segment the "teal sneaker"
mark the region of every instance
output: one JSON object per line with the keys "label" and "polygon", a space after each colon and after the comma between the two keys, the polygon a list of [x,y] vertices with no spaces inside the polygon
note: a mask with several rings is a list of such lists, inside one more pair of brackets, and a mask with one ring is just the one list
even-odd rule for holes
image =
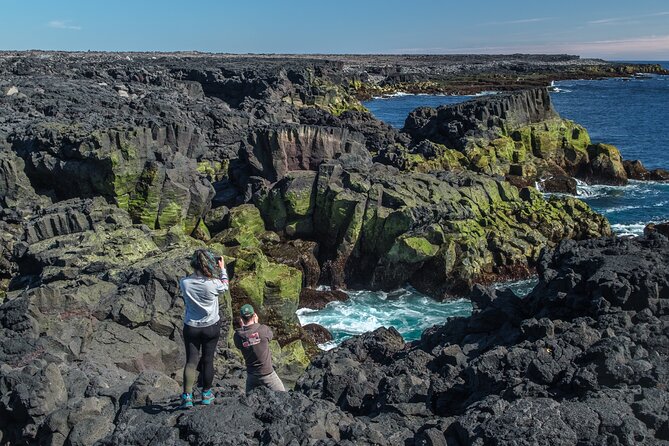
{"label": "teal sneaker", "polygon": [[193,407],[193,402],[192,393],[183,393],[181,396],[181,403],[179,407],[181,409],[189,409]]}
{"label": "teal sneaker", "polygon": [[202,394],[202,398],[201,403],[204,405],[209,405],[213,402],[215,398],[212,390],[210,388],[209,390],[203,391]]}

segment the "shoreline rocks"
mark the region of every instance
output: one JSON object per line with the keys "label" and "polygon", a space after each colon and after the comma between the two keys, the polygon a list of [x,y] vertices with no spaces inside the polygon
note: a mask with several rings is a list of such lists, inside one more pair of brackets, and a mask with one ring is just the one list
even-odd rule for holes
{"label": "shoreline rocks", "polygon": [[[569,149],[587,159],[585,173],[600,181],[621,178],[615,148],[593,145],[577,125],[554,118],[541,90],[461,106],[451,138],[438,142],[420,137],[420,128],[429,129],[435,114],[426,111],[414,138],[373,119],[356,101],[355,70],[346,59],[255,57],[189,54],[1,53],[0,88],[16,88],[19,93],[0,96],[0,364],[0,442],[60,444],[183,444],[190,442],[268,444],[322,440],[322,444],[417,443],[454,438],[460,443],[497,432],[508,423],[478,419],[503,412],[514,420],[525,406],[542,413],[559,407],[551,392],[566,384],[596,392],[599,400],[644,401],[612,411],[631,421],[622,428],[602,424],[601,434],[564,429],[565,435],[595,442],[612,436],[662,436],[665,420],[646,385],[662,379],[663,336],[651,345],[635,334],[614,306],[621,305],[655,334],[664,311],[664,279],[649,263],[644,244],[665,252],[659,236],[648,241],[560,245],[555,260],[540,254],[566,238],[585,239],[611,234],[607,221],[576,198],[544,198],[536,189],[503,180],[504,173],[526,180],[537,176],[515,152],[543,160],[563,155],[554,145],[567,138]],[[561,304],[572,319],[557,323],[561,313],[549,304],[523,308],[509,296],[478,290],[473,298],[479,311],[470,321],[460,319],[425,334],[422,345],[406,345],[394,329],[366,335],[315,362],[299,382],[300,393],[241,395],[245,371],[230,339],[239,306],[250,301],[277,333],[271,347],[279,373],[289,385],[297,381],[315,353],[316,338],[300,326],[295,314],[304,290],[320,285],[392,288],[407,282],[437,297],[463,295],[482,282],[528,274],[537,266],[543,273],[547,296]],[[232,291],[221,297],[221,339],[215,361],[218,399],[211,412],[173,413],[171,395],[178,389],[183,361],[182,312],[178,278],[189,273],[188,256],[203,246],[227,257]],[[607,272],[602,283],[590,276],[598,263],[581,262],[551,278],[551,265],[581,250],[607,262],[607,250],[619,252],[617,243],[634,253],[628,264],[644,267],[616,278]],[[572,337],[589,341],[622,338],[588,352],[575,375],[563,376],[546,348],[556,349],[552,336],[564,343],[565,359],[577,356]],[[591,292],[620,318],[612,322],[588,306],[581,294]],[[527,57],[534,63],[582,67],[589,65],[568,57]],[[610,350],[620,351],[627,367],[616,369]],[[610,385],[618,380],[641,388],[638,394]],[[325,384],[318,365],[330,361],[332,374]],[[476,381],[488,395],[482,402],[469,386]],[[566,163],[546,166],[552,174],[567,173]],[[574,417],[597,418],[576,403]],[[500,367],[512,350],[533,363],[518,359]],[[570,420],[551,418],[551,426],[574,425]],[[477,408],[455,407],[453,401],[477,403]],[[657,293],[639,299],[637,289]],[[501,58],[486,61],[499,68]]]}
{"label": "shoreline rocks", "polygon": [[[495,95],[437,108],[422,107],[410,113],[402,131],[409,134],[416,149],[407,148],[414,158],[415,168],[420,169],[423,163],[427,169],[443,168],[472,170],[490,175],[512,176],[514,184],[533,185],[545,178],[574,177],[598,184],[623,185],[627,183],[627,173],[618,150],[613,146],[605,144],[591,144],[589,135],[584,128],[570,121],[561,119],[553,107],[548,91],[543,88]],[[565,192],[565,185],[543,182],[546,192]],[[427,144],[433,145],[432,153],[426,154],[424,150],[415,150]]]}
{"label": "shoreline rocks", "polygon": [[[215,405],[197,406],[189,412],[175,411],[177,385],[164,375],[144,373],[129,380],[130,397],[116,404],[101,396],[85,399],[87,406],[70,404],[60,415],[45,418],[54,438],[77,444],[98,440],[103,444],[148,444],[183,445],[193,441],[214,444],[340,444],[344,445],[443,444],[453,445],[506,443],[558,445],[571,444],[662,444],[669,440],[669,395],[665,386],[669,373],[667,324],[669,291],[669,241],[662,236],[637,239],[607,238],[580,242],[566,241],[542,255],[538,286],[523,300],[509,291],[478,288],[473,297],[474,311],[471,317],[459,317],[426,331],[420,340],[406,344],[394,329],[382,329],[348,340],[333,350],[321,353],[299,380],[295,391],[279,393],[257,388],[247,399],[241,395],[239,372],[217,375]],[[72,428],[65,422],[89,419],[96,417],[96,429]],[[63,396],[42,393],[39,397],[59,404]],[[73,379],[73,373],[61,373],[65,387]],[[56,375],[53,366],[41,373]]]}

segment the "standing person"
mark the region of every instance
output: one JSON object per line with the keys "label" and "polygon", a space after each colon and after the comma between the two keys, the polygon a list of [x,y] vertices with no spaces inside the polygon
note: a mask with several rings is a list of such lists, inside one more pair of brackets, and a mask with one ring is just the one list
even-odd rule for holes
{"label": "standing person", "polygon": [[197,367],[200,362],[202,377],[202,404],[209,405],[215,399],[211,389],[214,373],[213,359],[215,354],[220,332],[219,300],[218,295],[228,290],[228,278],[223,257],[219,257],[207,249],[197,249],[192,257],[191,262],[194,272],[190,275],[180,279],[179,283],[182,295],[185,302],[185,310],[183,334],[186,351],[186,363],[183,374],[183,393],[181,397],[181,408],[187,409],[193,407],[193,398],[192,389],[197,378]]}
{"label": "standing person", "polygon": [[260,324],[256,313],[251,305],[245,304],[240,311],[240,328],[235,330],[234,339],[235,346],[240,349],[244,357],[247,368],[246,393],[257,387],[264,386],[276,391],[285,391],[283,383],[273,368],[269,343],[273,337],[273,332],[268,326]]}

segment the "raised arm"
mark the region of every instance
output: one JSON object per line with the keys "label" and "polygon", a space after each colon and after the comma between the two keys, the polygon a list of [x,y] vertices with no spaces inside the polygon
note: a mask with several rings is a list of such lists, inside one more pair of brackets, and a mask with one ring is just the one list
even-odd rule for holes
{"label": "raised arm", "polygon": [[221,275],[220,280],[221,284],[217,289],[218,293],[224,292],[229,289],[229,280],[225,266],[225,262],[222,256],[218,259],[218,265],[221,271]]}

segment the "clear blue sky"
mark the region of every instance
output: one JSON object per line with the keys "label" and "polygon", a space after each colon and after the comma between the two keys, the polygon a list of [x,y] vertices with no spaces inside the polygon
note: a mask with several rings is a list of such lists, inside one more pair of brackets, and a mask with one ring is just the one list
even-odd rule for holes
{"label": "clear blue sky", "polygon": [[248,0],[242,1],[208,0],[196,1],[88,0],[2,0],[0,21],[0,50],[44,49],[49,50],[161,51],[191,50],[238,53],[564,53],[611,59],[669,60],[669,2],[665,0],[640,0],[628,1],[602,0],[512,1],[498,0],[384,0]]}

